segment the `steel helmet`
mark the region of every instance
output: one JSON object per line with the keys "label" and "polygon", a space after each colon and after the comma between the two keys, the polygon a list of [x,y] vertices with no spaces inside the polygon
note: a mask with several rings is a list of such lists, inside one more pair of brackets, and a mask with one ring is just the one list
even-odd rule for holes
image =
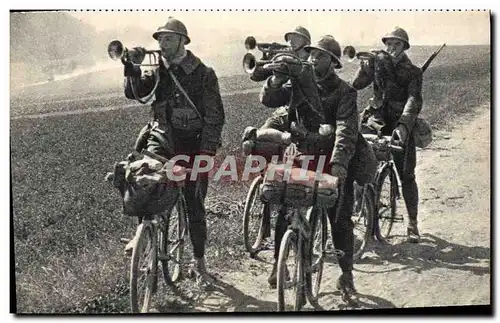
{"label": "steel helmet", "polygon": [[311,43],[311,39],[309,31],[304,27],[302,26],[298,26],[292,31],[288,32],[284,35],[285,41],[289,41],[288,39],[291,34],[294,34],[299,35],[303,37],[307,40],[309,44]]}
{"label": "steel helmet", "polygon": [[188,35],[186,26],[179,20],[172,17],[169,17],[167,23],[163,26],[158,27],[157,31],[153,33],[153,37],[155,40],[159,40],[158,39],[159,34],[164,33],[172,33],[180,35],[185,37],[185,41],[184,42],[186,45],[190,43],[190,39]]}
{"label": "steel helmet", "polygon": [[313,49],[317,49],[330,55],[336,61],[335,68],[343,68],[339,57],[341,56],[341,49],[340,44],[336,41],[334,37],[330,35],[325,35],[319,40],[315,46],[306,46],[305,51],[309,53]]}
{"label": "steel helmet", "polygon": [[407,32],[403,29],[399,27],[395,27],[395,29],[391,32],[382,37],[382,42],[385,44],[388,39],[397,39],[403,41],[405,45],[404,44],[404,49],[406,50],[410,48],[409,39]]}

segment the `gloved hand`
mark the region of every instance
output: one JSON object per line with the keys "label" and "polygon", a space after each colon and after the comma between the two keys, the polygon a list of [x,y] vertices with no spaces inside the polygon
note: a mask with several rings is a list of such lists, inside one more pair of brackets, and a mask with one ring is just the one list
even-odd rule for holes
{"label": "gloved hand", "polygon": [[269,84],[272,88],[279,88],[289,80],[289,75],[274,71],[273,74],[270,79]]}
{"label": "gloved hand", "polygon": [[331,167],[331,175],[338,178],[341,183],[343,183],[345,180],[347,176],[347,170],[342,166],[338,164],[333,164]]}
{"label": "gloved hand", "polygon": [[299,58],[291,55],[283,54],[285,55],[280,55],[273,60],[273,64],[277,64],[281,67],[273,68],[273,72],[282,73],[295,77],[299,76],[302,71],[302,64]]}
{"label": "gloved hand", "polygon": [[295,122],[292,122],[290,127],[290,131],[292,135],[292,139],[302,140],[305,139],[308,133],[308,130],[302,125]]}
{"label": "gloved hand", "polygon": [[141,75],[141,71],[140,67],[136,66],[138,67],[134,66],[131,62],[124,62],[124,76],[127,77],[140,77]]}
{"label": "gloved hand", "polygon": [[398,125],[396,129],[393,131],[392,136],[393,141],[398,142],[402,145],[405,145],[408,138],[408,131],[405,125],[401,124],[399,125]]}
{"label": "gloved hand", "polygon": [[130,50],[129,50],[127,54],[129,56],[127,57],[129,61],[134,63],[138,64],[142,63],[145,57],[146,53],[145,49],[141,47],[135,47]]}

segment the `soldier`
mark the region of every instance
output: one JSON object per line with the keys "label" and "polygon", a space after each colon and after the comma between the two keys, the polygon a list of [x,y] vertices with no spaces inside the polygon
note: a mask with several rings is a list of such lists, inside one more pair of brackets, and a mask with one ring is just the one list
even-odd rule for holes
{"label": "soldier", "polygon": [[[285,33],[284,38],[286,42],[289,42],[294,54],[303,61],[307,61],[309,54],[304,48],[311,43],[311,39],[309,31],[304,27],[299,25],[292,31]],[[280,109],[276,110],[270,118],[266,120],[264,124],[259,129],[268,129],[270,128],[281,131],[286,131],[283,127],[285,125],[275,121],[288,114],[288,110],[287,107],[281,107]],[[253,81],[258,82],[266,80],[273,75],[273,71],[269,69],[264,69],[258,65],[250,77]],[[271,211],[269,205],[265,205],[263,210],[264,224],[263,230],[265,239],[269,238],[271,233],[270,222],[270,215]],[[255,127],[247,127],[244,132],[242,141],[251,140],[251,132],[254,131]],[[281,215],[287,210],[281,209]],[[279,243],[274,246],[279,250]]]}
{"label": "soldier", "polygon": [[404,152],[394,152],[393,154],[399,175],[402,180],[402,192],[407,208],[409,223],[407,230],[408,241],[418,243],[420,234],[417,225],[418,203],[418,188],[415,178],[416,156],[416,148],[412,131],[422,107],[422,74],[420,68],[412,64],[405,52],[410,47],[408,34],[404,29],[397,27],[391,32],[381,38],[386,47],[386,51],[389,55],[379,54],[377,58],[381,69],[380,73],[375,72],[375,64],[362,63],[353,81],[353,87],[359,90],[365,88],[373,82],[380,86],[374,86],[374,97],[379,99],[373,100],[373,106],[366,108],[362,115],[362,128],[369,129],[374,127],[379,129],[382,135],[392,135],[394,139],[398,140],[404,145]]}
{"label": "soldier", "polygon": [[[201,60],[185,47],[190,41],[185,24],[170,16],[167,23],[151,35],[158,43],[161,50],[161,59],[159,63],[159,83],[155,91],[155,100],[152,105],[153,122],[143,129],[136,144],[136,148],[139,152],[144,148],[169,159],[176,155],[189,155],[191,163],[196,155],[214,156],[221,143],[221,134],[225,119],[225,115],[216,74],[212,68],[205,65]],[[189,233],[193,247],[194,261],[193,271],[203,275],[206,271],[204,256],[206,239],[205,200],[208,184],[208,176],[198,176],[196,181],[187,181],[185,193],[189,225]],[[143,97],[152,91],[156,80],[154,75],[149,74],[141,76],[141,69],[130,64],[125,64],[124,74],[127,76],[125,86],[125,97],[133,99],[132,81],[139,96]],[[125,248],[130,249],[133,245],[133,241]]]}
{"label": "soldier", "polygon": [[[329,137],[324,143],[317,142],[313,145],[322,147],[319,151],[314,149],[316,157],[320,151],[327,155],[327,162],[326,171],[339,179],[341,192],[337,207],[328,210],[328,216],[331,224],[333,240],[336,248],[341,250],[346,254],[338,260],[342,273],[337,282],[337,288],[346,296],[356,292],[353,280],[353,255],[354,237],[352,220],[354,193],[353,185],[358,169],[369,169],[373,177],[376,169],[376,159],[358,130],[357,95],[356,90],[338,76],[334,70],[342,67],[340,60],[341,51],[339,43],[329,34],[320,39],[315,46],[306,46],[305,51],[310,54],[309,59],[313,66],[313,73],[319,90],[320,104],[324,112],[324,123],[332,125],[335,130],[333,138]],[[268,78],[261,92],[261,101],[266,107],[277,108],[290,103],[291,94],[289,76],[275,70],[273,75]],[[290,116],[280,107],[266,123],[263,128],[268,127],[284,131],[288,131],[303,138],[313,138],[318,125],[310,121],[312,114],[308,110],[299,111],[299,116],[304,122],[305,127],[290,128]],[[276,274],[280,243],[288,225],[281,213],[277,220],[275,232],[275,248],[273,269],[268,281],[271,286],[275,286],[277,281]],[[356,163],[364,158],[368,162],[363,166]]]}
{"label": "soldier", "polygon": [[[311,43],[311,39],[309,31],[305,27],[301,26],[297,26],[293,31],[287,32],[284,36],[286,42],[289,42],[292,50],[298,57],[304,61],[308,59],[308,53],[304,50],[305,46],[309,45]],[[250,77],[252,80],[258,82],[266,80],[268,77],[272,75],[272,71],[264,69],[258,66],[255,70]]]}

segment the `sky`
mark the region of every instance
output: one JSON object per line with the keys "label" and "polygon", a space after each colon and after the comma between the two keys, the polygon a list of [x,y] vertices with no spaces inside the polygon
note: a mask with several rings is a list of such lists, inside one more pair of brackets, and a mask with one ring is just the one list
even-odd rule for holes
{"label": "sky", "polygon": [[404,28],[408,32],[411,45],[439,45],[443,43],[453,45],[490,44],[490,20],[488,11],[430,12],[407,11],[403,12],[337,11],[289,11],[285,12],[261,11],[188,11],[178,11],[172,12],[71,12],[70,14],[100,30],[118,30],[130,26],[138,26],[152,32],[165,23],[171,14],[186,24],[193,44],[202,40],[204,46],[214,45],[227,38],[244,38],[249,35],[255,36],[257,40],[273,38],[274,41],[284,43],[283,34],[298,25],[304,25],[311,33],[313,41],[326,34],[331,34],[344,46],[348,44],[375,46],[380,45],[380,37],[397,26]]}

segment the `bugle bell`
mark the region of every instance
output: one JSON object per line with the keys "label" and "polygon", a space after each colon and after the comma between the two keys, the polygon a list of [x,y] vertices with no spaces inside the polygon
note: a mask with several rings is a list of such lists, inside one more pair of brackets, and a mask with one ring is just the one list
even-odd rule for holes
{"label": "bugle bell", "polygon": [[243,67],[245,72],[249,74],[252,74],[258,66],[262,67],[266,64],[271,63],[271,60],[257,60],[253,54],[251,53],[246,53],[243,58]]}
{"label": "bugle bell", "polygon": [[248,50],[252,50],[256,48],[262,52],[265,53],[273,53],[288,52],[292,52],[292,50],[291,46],[286,45],[277,43],[276,42],[268,43],[257,43],[256,39],[252,36],[248,36],[245,40],[244,45],[245,43],[245,48]]}
{"label": "bugle bell", "polygon": [[154,66],[156,67],[160,64],[141,64],[146,55],[160,55],[162,51],[158,50],[147,50],[142,47],[137,47],[130,49],[124,47],[122,43],[118,40],[114,40],[109,43],[107,51],[109,56],[112,60],[120,60],[124,63],[129,62],[137,66]]}

